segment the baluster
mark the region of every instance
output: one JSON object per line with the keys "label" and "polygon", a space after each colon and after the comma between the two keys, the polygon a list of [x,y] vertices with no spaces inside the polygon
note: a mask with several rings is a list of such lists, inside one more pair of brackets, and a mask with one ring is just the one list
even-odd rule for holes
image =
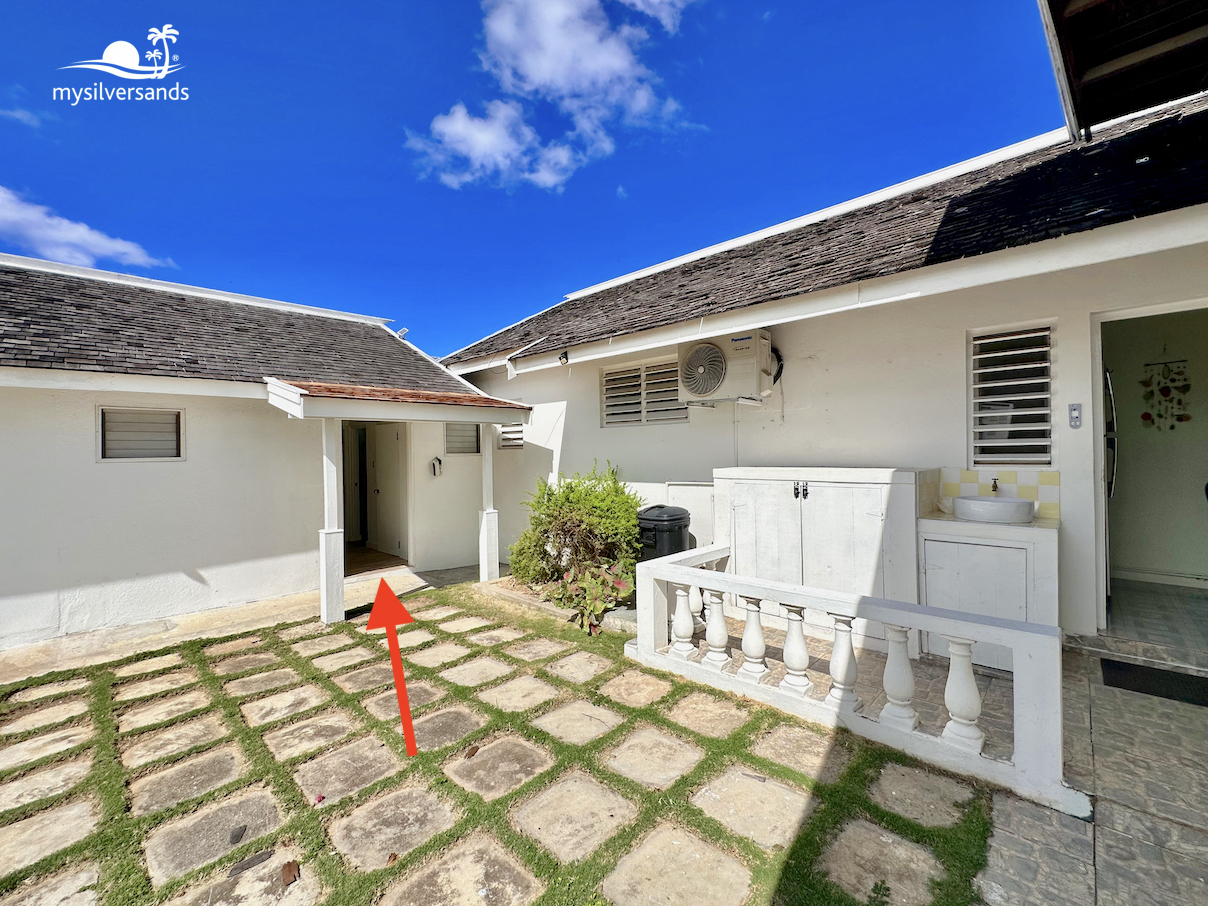
{"label": "baluster", "polygon": [[704,616],[704,599],[703,590],[692,585],[689,592],[689,599],[690,607],[694,628],[694,633],[704,631],[706,627]]}
{"label": "baluster", "polygon": [[786,637],[783,649],[783,658],[787,673],[779,685],[780,690],[804,697],[808,695],[813,685],[806,674],[809,663],[809,656],[803,630],[804,607],[791,605],[784,605],[787,621]]}
{"label": "baluster", "polygon": [[697,651],[693,639],[694,628],[689,600],[689,587],[678,583],[674,583],[675,604],[672,622],[672,635],[674,640],[669,653],[674,656],[684,658],[689,657]]}
{"label": "baluster", "polygon": [[915,693],[915,684],[907,646],[908,628],[885,624],[888,647],[888,654],[883,677],[883,685],[888,701],[880,713],[880,722],[909,732],[914,730],[920,717],[911,704]]}
{"label": "baluster", "polygon": [[756,597],[741,596],[747,611],[742,642],[743,664],[736,673],[736,677],[753,682],[758,682],[769,672],[764,662],[766,648],[761,621],[761,600]]}
{"label": "baluster", "polygon": [[701,662],[704,666],[721,671],[730,661],[726,648],[729,637],[723,609],[722,594],[716,590],[702,589],[702,600],[706,609],[706,641],[708,650]]}
{"label": "baluster", "polygon": [[834,639],[830,663],[832,683],[826,700],[840,711],[857,712],[863,707],[854,690],[858,677],[858,668],[851,636],[852,617],[835,616]]}
{"label": "baluster", "polygon": [[977,724],[982,708],[981,695],[972,669],[971,652],[973,641],[944,635],[949,647],[949,671],[945,689],[945,703],[951,719],[947,723],[941,736],[952,744],[979,754],[984,741],[984,734]]}

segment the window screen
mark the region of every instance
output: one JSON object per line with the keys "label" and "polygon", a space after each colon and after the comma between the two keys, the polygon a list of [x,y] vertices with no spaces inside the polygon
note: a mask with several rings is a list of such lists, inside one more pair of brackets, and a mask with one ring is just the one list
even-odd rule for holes
{"label": "window screen", "polygon": [[1052,463],[1051,403],[1052,384],[1051,327],[973,337],[971,357],[972,421],[972,465],[1015,464],[1048,465]]}
{"label": "window screen", "polygon": [[479,438],[479,425],[472,423],[445,423],[445,454],[473,454],[480,453]]}
{"label": "window screen", "polygon": [[101,409],[101,459],[164,459],[181,457],[181,411],[175,410],[128,409]]}

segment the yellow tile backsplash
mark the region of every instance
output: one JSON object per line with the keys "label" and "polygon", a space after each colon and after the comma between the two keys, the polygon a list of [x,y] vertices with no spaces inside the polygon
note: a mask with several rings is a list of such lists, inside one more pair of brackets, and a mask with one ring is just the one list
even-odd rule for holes
{"label": "yellow tile backsplash", "polygon": [[1039,484],[1053,486],[1060,484],[1059,473],[1055,471],[1044,471],[1039,473]]}
{"label": "yellow tile backsplash", "polygon": [[[1044,471],[1019,469],[1011,470],[973,470],[957,467],[945,467],[940,470],[940,491],[943,497],[969,496],[973,495],[994,496],[993,481],[997,478],[998,486],[997,496],[1022,498],[1038,502],[1037,515],[1043,518],[1060,518],[1060,473],[1053,470]],[[920,513],[924,502],[920,494]]]}

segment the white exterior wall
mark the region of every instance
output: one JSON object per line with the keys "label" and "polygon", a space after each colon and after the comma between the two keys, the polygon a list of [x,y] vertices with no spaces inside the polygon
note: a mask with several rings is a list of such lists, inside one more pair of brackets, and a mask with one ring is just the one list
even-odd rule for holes
{"label": "white exterior wall", "polygon": [[[408,455],[410,512],[407,524],[409,535],[409,564],[417,571],[441,569],[472,565],[478,562],[478,514],[482,507],[482,454],[446,454],[444,447],[444,422],[413,422],[408,425],[410,438]],[[429,466],[434,457],[442,459],[442,474],[434,477]],[[482,434],[484,443],[491,433],[484,429]]]}
{"label": "white exterior wall", "polygon": [[[136,393],[0,388],[0,648],[68,633],[162,618],[317,588],[318,578],[318,531],[322,525],[321,423],[294,420],[260,400]],[[97,461],[97,406],[184,409],[185,460],[165,462]]]}
{"label": "white exterior wall", "polygon": [[[1093,415],[1102,391],[1095,361],[1095,312],[1208,299],[1208,248],[1201,245],[782,324],[773,328],[773,341],[785,358],[784,377],[762,409],[721,404],[714,410],[692,409],[690,425],[600,428],[599,373],[627,362],[675,356],[675,347],[643,356],[599,360],[570,366],[525,373],[508,382],[502,368],[473,376],[486,392],[535,405],[534,426],[525,432],[526,453],[501,452],[495,459],[495,488],[529,489],[551,469],[568,474],[609,459],[638,490],[654,497],[660,482],[710,479],[713,468],[735,465],[935,467],[968,465],[967,332],[1044,323],[1054,324],[1054,466],[1061,473],[1060,588],[1061,625],[1068,631],[1094,634],[1101,617],[1095,582],[1102,569],[1096,550],[1096,453],[1102,441]],[[527,520],[527,514],[498,492],[502,544],[511,543]],[[1068,403],[1084,404],[1083,428],[1070,430],[1065,416]],[[539,430],[544,407],[562,414],[560,431]],[[693,512],[694,527],[706,515]]]}

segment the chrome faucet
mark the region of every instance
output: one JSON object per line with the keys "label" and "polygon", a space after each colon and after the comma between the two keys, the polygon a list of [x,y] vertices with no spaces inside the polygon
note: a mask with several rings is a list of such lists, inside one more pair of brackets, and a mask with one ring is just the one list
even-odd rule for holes
{"label": "chrome faucet", "polygon": [[992,482],[992,493],[997,494],[999,489],[998,486],[998,479],[993,477]]}

